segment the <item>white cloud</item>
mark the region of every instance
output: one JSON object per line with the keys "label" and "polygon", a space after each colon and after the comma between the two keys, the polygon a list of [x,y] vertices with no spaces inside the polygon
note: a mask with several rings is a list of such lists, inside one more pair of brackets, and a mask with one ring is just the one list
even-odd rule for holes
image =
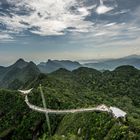
{"label": "white cloud", "polygon": [[93,35],[96,36],[94,37],[106,35],[108,33],[106,32],[99,32]]}
{"label": "white cloud", "polygon": [[12,18],[8,16],[4,15],[6,16],[0,16],[0,21],[4,24],[2,25],[6,25],[8,31],[13,32],[13,33],[22,31],[27,27],[19,22],[22,22],[22,18],[16,15],[13,15]]}
{"label": "white cloud", "polygon": [[112,26],[116,24],[114,21],[113,23],[109,23],[103,26],[107,27]]}
{"label": "white cloud", "polygon": [[[29,14],[23,15],[15,14],[13,11],[12,16],[13,17],[5,16],[0,16],[0,21],[7,26],[7,30],[15,32],[22,32],[22,31],[30,29],[31,32],[37,34],[44,36],[51,35],[63,35],[65,31],[71,31],[76,30],[74,31],[81,32],[88,32],[93,24],[91,21],[85,21],[86,17],[91,14],[91,10],[95,8],[95,5],[88,6],[84,6],[84,2],[79,1],[75,0],[8,0],[9,5],[10,4],[15,5],[16,8],[11,10],[15,10],[18,14],[23,7],[25,11],[31,11],[27,13]],[[69,29],[67,28],[72,28],[73,30]],[[74,8],[74,10],[71,9]]]}
{"label": "white cloud", "polygon": [[116,15],[125,14],[131,11],[129,10],[131,9],[125,9],[112,13],[108,14],[111,15],[113,15],[111,16]]}
{"label": "white cloud", "polygon": [[[124,44],[122,43],[126,44],[126,41],[129,45],[130,44],[133,46],[136,39],[139,37],[139,33],[140,29],[139,27],[132,25],[134,24],[122,23],[124,24],[120,23],[120,24],[118,23],[112,22],[114,23],[106,23],[102,22],[104,23],[96,24],[95,23],[94,27],[90,33],[84,34],[76,34],[72,36],[71,37],[70,43],[74,45],[75,43],[75,45],[79,43],[84,44],[88,46],[91,46],[91,48],[99,48],[105,46],[109,46],[111,44],[112,46],[118,43],[118,42]],[[133,39],[134,41],[132,44]],[[120,46],[119,44],[118,46]]]}
{"label": "white cloud", "polygon": [[99,14],[104,14],[114,9],[114,7],[109,7],[104,5],[103,0],[100,0],[100,5],[97,7],[96,12]]}
{"label": "white cloud", "polygon": [[104,14],[114,9],[113,7],[108,7],[104,5],[100,5],[96,10],[97,13],[100,14]]}
{"label": "white cloud", "polygon": [[0,35],[0,42],[11,41],[13,41],[14,38],[10,35],[6,33],[1,32]]}
{"label": "white cloud", "polygon": [[[72,32],[72,34],[77,33],[83,33],[87,32],[89,35],[86,36],[90,37],[86,41],[90,40],[95,41],[100,43],[102,39],[102,36],[107,39],[109,40],[113,38],[115,36],[116,38],[121,35],[131,35],[135,36],[137,30],[138,32],[140,28],[131,28],[136,25],[128,25],[128,23],[124,23],[120,24],[115,21],[116,22],[110,22],[106,20],[100,20],[98,24],[98,20],[97,18],[94,25],[94,16],[93,18],[92,16],[93,20],[89,19],[86,18],[91,15],[92,12],[96,12],[99,14],[112,14],[116,12],[112,9],[116,8],[114,4],[113,6],[113,3],[111,7],[106,5],[105,0],[100,0],[100,3],[98,7],[95,3],[87,6],[85,3],[86,0],[7,0],[10,5],[14,5],[15,7],[16,8],[11,7],[10,12],[11,16],[5,14],[2,16],[0,16],[0,22],[4,25],[6,25],[7,34],[16,33],[19,35],[25,33],[23,32],[27,30],[34,34],[37,34],[42,36],[59,35],[63,35],[67,32]],[[124,13],[130,11],[128,10],[123,9],[118,12],[120,13]],[[23,9],[26,14],[20,14]],[[123,30],[127,30],[127,32],[122,32]],[[84,38],[86,38],[85,36],[84,34]],[[97,39],[101,38],[101,40]],[[138,14],[138,12],[135,13]]]}

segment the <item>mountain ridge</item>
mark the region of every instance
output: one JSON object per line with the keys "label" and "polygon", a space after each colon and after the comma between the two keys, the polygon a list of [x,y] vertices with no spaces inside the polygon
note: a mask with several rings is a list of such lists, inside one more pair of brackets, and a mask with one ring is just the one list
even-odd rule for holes
{"label": "mountain ridge", "polygon": [[[48,74],[53,72],[57,74],[64,73],[64,75],[67,75],[70,71],[74,73],[79,69],[81,69],[81,74],[83,73],[84,75],[84,67],[87,68],[85,72],[89,71],[88,73],[93,71],[97,74],[98,74],[97,70],[102,72],[106,70],[114,70],[118,67],[126,65],[130,65],[138,69],[140,69],[140,56],[138,55],[130,55],[132,56],[127,56],[122,58],[116,59],[110,59],[103,61],[98,62],[100,63],[92,63],[80,64],[80,63],[76,61],[64,60],[52,60],[50,59],[46,62],[39,62],[41,63],[37,65],[33,62],[32,61],[28,62],[21,58],[17,60],[14,64],[11,65],[6,67],[2,66],[0,66],[0,87],[8,88],[10,85],[11,89],[14,85],[14,83],[20,83],[19,86],[20,88],[20,86],[25,84],[25,80],[27,82],[28,80],[36,77],[41,73]],[[63,71],[65,68],[65,74]],[[62,71],[57,71],[60,69]]]}
{"label": "mountain ridge", "polygon": [[49,60],[45,63],[46,62],[40,62],[42,63],[38,64],[38,67],[42,73],[50,73],[57,70],[61,68],[64,68],[71,71],[78,68],[82,66],[79,62],[75,61],[65,60],[55,60],[47,59]]}
{"label": "mountain ridge", "polygon": [[31,62],[33,61],[27,62],[22,59],[18,59],[15,63],[7,67],[0,67],[0,87],[5,88],[15,88],[14,86],[14,83],[19,83],[19,86],[17,87],[16,88],[20,88],[19,87],[24,85],[27,81],[33,79],[38,75],[39,75],[40,72],[38,68],[35,63]]}
{"label": "mountain ridge", "polygon": [[[81,140],[85,139],[92,140],[92,139],[99,140],[103,139],[108,140],[125,140],[123,139],[132,140],[137,140],[140,136],[140,125],[139,121],[140,115],[139,116],[140,108],[140,98],[139,94],[140,86],[139,87],[140,79],[140,70],[136,69],[132,66],[125,65],[117,68],[113,71],[109,71],[101,72],[94,69],[84,67],[71,71],[62,68],[52,73],[48,74],[40,74],[34,80],[30,79],[24,88],[22,87],[20,88],[24,89],[34,88],[29,98],[32,104],[42,107],[42,102],[39,88],[41,83],[42,90],[44,94],[47,106],[47,108],[60,110],[61,109],[73,109],[93,107],[101,104],[105,104],[108,106],[114,106],[118,107],[123,110],[128,114],[126,120],[112,118],[109,114],[96,112],[71,114],[67,114],[63,116],[55,115],[50,115],[50,120],[52,133],[52,137],[48,137],[48,131],[46,123],[44,114],[38,113],[31,110],[27,106],[24,101],[24,98],[17,91],[8,89],[9,90],[1,89],[0,94],[1,117],[0,122],[1,126],[0,131],[0,138],[20,140],[31,139],[34,137],[37,139],[46,140],[65,140],[69,138],[68,140]],[[32,72],[32,68],[37,68],[35,64],[31,62],[28,66],[28,69],[31,73],[27,73],[27,78]],[[18,84],[18,81],[16,81],[12,86]],[[26,66],[25,70],[21,69],[26,72]],[[17,72],[18,70],[21,68],[17,68]]]}
{"label": "mountain ridge", "polygon": [[[120,58],[96,59],[76,61],[66,60],[55,60],[47,59],[49,60],[45,62],[41,62],[38,64],[36,64],[39,69],[42,73],[50,73],[59,69],[60,68],[64,68],[70,71],[72,71],[80,67],[86,67],[93,68],[99,70],[112,70],[119,66],[124,65],[131,65],[139,69],[140,69],[140,55],[134,54],[126,56]],[[8,68],[14,65],[18,66],[20,68],[26,67],[27,63],[23,58],[19,58],[15,63],[11,65],[6,67],[4,66],[0,66],[0,73],[6,68]],[[83,62],[83,63],[80,62],[84,61]]]}
{"label": "mountain ridge", "polygon": [[98,70],[113,70],[117,67],[123,65],[131,65],[139,69],[140,69],[140,55],[132,55],[124,57],[120,58],[113,59],[103,60],[98,61],[100,62],[91,63],[93,62],[83,64],[85,67],[94,68]]}

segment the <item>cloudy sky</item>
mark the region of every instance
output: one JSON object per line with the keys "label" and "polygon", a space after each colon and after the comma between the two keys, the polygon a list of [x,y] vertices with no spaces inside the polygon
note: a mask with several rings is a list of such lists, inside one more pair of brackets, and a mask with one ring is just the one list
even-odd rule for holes
{"label": "cloudy sky", "polygon": [[0,0],[0,64],[3,65],[9,64],[13,62],[19,58],[23,58],[27,60],[32,60],[38,63],[40,61],[47,61],[47,59],[65,59],[78,60],[100,58],[113,58],[125,56],[132,54],[140,54],[140,0]]}

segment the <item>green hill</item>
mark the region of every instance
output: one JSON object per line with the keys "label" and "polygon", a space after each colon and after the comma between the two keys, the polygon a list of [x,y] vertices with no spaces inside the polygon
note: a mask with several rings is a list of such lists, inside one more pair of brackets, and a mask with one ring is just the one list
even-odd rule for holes
{"label": "green hill", "polygon": [[1,123],[0,132],[0,139],[17,139],[23,140],[27,139],[54,140],[118,140],[138,140],[140,137],[140,88],[139,84],[140,82],[140,71],[130,66],[123,66],[118,68],[113,71],[106,71],[102,73],[97,71],[97,70],[85,68],[80,68],[71,72],[64,69],[61,69],[47,75],[41,74],[34,81],[30,81],[28,88],[34,87],[33,93],[29,97],[30,102],[35,105],[42,106],[41,98],[39,88],[39,84],[42,84],[42,88],[46,99],[47,107],[53,109],[68,109],[86,107],[93,107],[97,105],[104,104],[108,106],[115,106],[127,112],[127,118],[125,121],[120,119],[116,119],[108,114],[104,113],[86,113],[62,115],[49,115],[51,123],[52,135],[53,136],[49,137],[47,127],[45,120],[45,115],[30,110],[24,102],[24,99],[18,92],[9,90],[0,90],[0,125]]}
{"label": "green hill", "polygon": [[33,80],[38,76],[40,72],[36,65],[32,62],[28,62],[30,63],[24,61],[23,59],[19,59],[17,62],[10,66],[6,67],[1,67],[0,70],[0,87],[3,88],[7,88],[14,89],[23,88],[25,84],[25,87],[27,83]]}

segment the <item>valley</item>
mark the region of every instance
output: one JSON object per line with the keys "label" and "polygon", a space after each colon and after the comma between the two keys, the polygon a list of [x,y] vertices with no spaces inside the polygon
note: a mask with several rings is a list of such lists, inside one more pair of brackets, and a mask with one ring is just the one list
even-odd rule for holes
{"label": "valley", "polygon": [[[92,140],[92,139],[99,140],[103,139],[110,140],[119,140],[124,139],[131,140],[131,139],[135,140],[139,139],[140,129],[140,108],[139,96],[140,86],[140,71],[132,66],[121,66],[112,71],[107,70],[103,72],[96,70],[91,68],[81,67],[72,71],[61,68],[49,74],[44,74],[40,72],[36,74],[34,78],[30,80],[26,83],[21,84],[19,88],[15,82],[13,86],[18,88],[4,88],[0,90],[0,125],[1,123],[0,132],[0,139],[21,139],[59,140],[59,139],[64,140],[68,139],[81,140],[85,139]],[[45,120],[45,114],[36,112],[28,108],[24,101],[24,96],[20,95],[17,89],[26,89],[33,88],[32,92],[28,96],[31,103],[42,108],[43,106],[39,87],[40,83],[42,85],[42,89],[45,97],[47,108],[54,110],[70,110],[72,109],[79,110],[82,108],[90,108],[95,107],[99,105],[104,104],[108,106],[114,106],[121,109],[127,113],[127,118],[126,120],[114,118],[106,112],[92,112],[65,114],[49,114],[50,121],[51,127],[51,136],[49,135],[46,121]],[[37,67],[34,67],[35,70],[36,72]],[[32,74],[32,71],[29,72]]]}

